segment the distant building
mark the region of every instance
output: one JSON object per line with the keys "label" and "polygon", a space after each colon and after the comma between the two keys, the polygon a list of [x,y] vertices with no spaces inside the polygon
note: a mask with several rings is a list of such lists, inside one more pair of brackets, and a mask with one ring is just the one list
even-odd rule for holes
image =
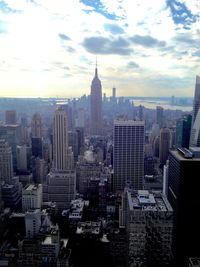
{"label": "distant building", "polygon": [[53,161],[55,170],[60,171],[62,171],[68,169],[68,160],[67,155],[68,157],[68,132],[67,117],[65,112],[62,107],[59,107],[55,112],[53,122]]}
{"label": "distant building", "polygon": [[69,170],[65,170],[67,171],[58,171],[60,172],[52,171],[50,172],[47,177],[47,182],[44,186],[44,194],[43,201],[48,202],[56,202],[58,212],[62,212],[62,210],[70,208],[70,204],[73,199],[75,199],[76,191],[76,175],[75,171]]}
{"label": "distant building", "polygon": [[42,186],[41,184],[35,185],[31,184],[27,186],[22,190],[22,211],[25,212],[29,210],[30,209],[41,209],[42,203]]}
{"label": "distant building", "polygon": [[17,122],[16,114],[16,110],[6,110],[5,113],[5,124],[15,125]]}
{"label": "distant building", "polygon": [[18,144],[17,149],[17,169],[20,171],[27,171],[28,167],[28,160],[27,153],[28,155],[27,147],[28,146],[24,145],[19,146]]}
{"label": "distant building", "polygon": [[169,266],[172,259],[171,248],[172,240],[173,218],[173,211],[167,199],[163,194],[159,193],[154,194],[149,191],[143,190],[138,190],[138,191],[126,189],[124,199],[125,199],[124,204],[125,224],[127,235],[127,266],[149,266],[160,267]]}
{"label": "distant building", "polygon": [[18,125],[0,125],[0,139],[3,139],[8,142],[9,146],[11,146],[12,150],[13,162],[13,167],[16,172],[17,166],[17,157],[16,153],[17,149],[16,149],[18,144],[20,143],[20,126]]}
{"label": "distant building", "polygon": [[13,177],[9,183],[10,184],[4,183],[3,183],[1,187],[2,193],[2,198],[4,202],[4,206],[5,208],[8,207],[12,209],[10,210],[21,210],[22,191],[22,185],[19,181],[19,178],[17,177]]}
{"label": "distant building", "polygon": [[198,212],[200,205],[199,191],[200,185],[200,180],[198,175],[197,175],[200,171],[200,157],[195,158],[195,153],[183,148],[176,150],[171,150],[169,154],[168,182],[168,198],[171,205],[174,211],[174,222],[173,245],[173,250],[175,258],[175,266],[188,266],[188,260],[191,255],[198,255],[199,251],[200,229],[199,227],[200,223],[200,218]]}
{"label": "distant building", "polygon": [[32,118],[31,125],[31,137],[34,138],[42,138],[42,122],[40,114],[36,113],[35,113]]}
{"label": "distant building", "polygon": [[4,140],[0,139],[0,181],[5,181],[6,183],[10,183],[11,179],[13,176],[13,163],[12,150],[8,143]]}
{"label": "distant building", "polygon": [[36,236],[39,233],[41,225],[41,213],[40,209],[34,209],[27,211],[25,214],[25,218],[26,236],[28,238],[32,238]]}
{"label": "distant building", "polygon": [[189,148],[190,137],[191,127],[192,117],[189,113],[188,115],[184,115],[181,119],[177,120],[176,125],[176,147],[182,147]]}
{"label": "distant building", "polygon": [[163,127],[164,117],[164,109],[162,107],[158,106],[156,108],[156,122],[159,126],[161,129]]}
{"label": "distant building", "polygon": [[159,152],[159,156],[160,164],[163,165],[165,164],[167,159],[168,159],[169,149],[170,149],[171,135],[170,130],[167,128],[162,128],[160,132],[160,137]]}
{"label": "distant building", "polygon": [[90,101],[90,119],[91,131],[91,135],[101,135],[102,133],[102,89],[101,82],[98,76],[98,72],[97,67],[96,65],[95,71],[95,75],[92,81],[91,88]]}
{"label": "distant building", "polygon": [[113,162],[114,174],[113,185],[114,191],[123,191],[126,183],[130,183],[131,186],[135,189],[143,189],[144,167],[144,135],[145,131],[144,126],[144,121],[122,120],[114,120],[114,155]]}

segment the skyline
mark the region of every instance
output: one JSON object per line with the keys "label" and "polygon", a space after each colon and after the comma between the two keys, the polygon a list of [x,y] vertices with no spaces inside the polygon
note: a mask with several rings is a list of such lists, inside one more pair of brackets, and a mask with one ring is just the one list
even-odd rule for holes
{"label": "skyline", "polygon": [[198,27],[200,23],[199,17],[200,5],[197,0],[156,0],[152,1],[138,0],[134,1],[128,0],[102,1],[80,0],[74,0],[70,2],[70,7],[65,0],[53,1],[16,0],[12,1],[5,0],[0,2],[0,53],[1,59],[0,66],[1,84],[0,96],[13,97],[76,97],[90,93],[90,84],[94,76],[95,66],[95,60],[97,56],[99,77],[102,83],[102,92],[111,95],[112,87],[116,87],[118,96],[161,96],[194,97],[195,78],[200,72],[198,61],[200,56],[199,44],[200,40]]}

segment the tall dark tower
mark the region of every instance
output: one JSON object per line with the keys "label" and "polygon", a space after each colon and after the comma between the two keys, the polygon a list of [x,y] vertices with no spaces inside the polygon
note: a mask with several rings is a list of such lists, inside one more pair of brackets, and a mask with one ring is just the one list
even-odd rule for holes
{"label": "tall dark tower", "polygon": [[98,76],[97,64],[96,62],[95,75],[91,84],[91,93],[90,112],[90,116],[91,134],[94,135],[101,135],[102,127],[102,89],[101,82]]}

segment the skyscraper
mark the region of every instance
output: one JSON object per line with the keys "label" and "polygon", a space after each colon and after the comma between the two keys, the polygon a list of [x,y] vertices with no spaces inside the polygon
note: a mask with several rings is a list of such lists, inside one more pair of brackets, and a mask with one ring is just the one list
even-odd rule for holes
{"label": "skyscraper", "polygon": [[4,140],[0,140],[0,181],[5,181],[6,183],[10,183],[11,179],[13,176],[13,169],[12,154],[12,150],[8,143]]}
{"label": "skyscraper", "polygon": [[[169,156],[168,183],[168,199],[174,211],[174,223],[173,244],[173,248],[175,259],[175,266],[188,266],[188,259],[192,256],[199,255],[200,226],[200,218],[198,213],[200,205],[199,191],[200,185],[200,181],[198,173],[200,172],[200,157],[198,157],[198,148],[195,154],[195,147],[191,153],[188,149],[181,148],[181,149],[170,151]],[[194,155],[197,154],[197,157]]]}
{"label": "skyscraper", "polygon": [[160,139],[159,150],[159,154],[160,164],[164,165],[165,164],[167,159],[168,159],[169,150],[170,148],[170,144],[171,134],[169,129],[167,128],[162,128],[160,132]]}
{"label": "skyscraper", "polygon": [[11,124],[15,125],[17,123],[16,114],[16,110],[6,110],[5,113],[5,123],[7,124]]}
{"label": "skyscraper", "polygon": [[90,96],[91,100],[90,105],[90,116],[91,134],[94,135],[101,135],[102,129],[102,89],[101,82],[98,76],[97,64],[95,70],[95,75],[92,81],[91,88],[91,94]]}
{"label": "skyscraper", "polygon": [[200,147],[200,76],[196,76],[196,80],[195,91],[193,105],[192,125],[191,132],[190,146],[196,146]]}
{"label": "skyscraper", "polygon": [[60,108],[56,109],[53,121],[53,161],[55,170],[59,171],[68,169],[67,168],[67,158],[68,146],[68,142],[67,117],[65,112],[62,107],[58,107]]}
{"label": "skyscraper", "polygon": [[32,138],[41,138],[42,136],[42,122],[40,114],[36,113],[35,113],[32,118],[31,125],[31,134]]}
{"label": "skyscraper", "polygon": [[160,127],[161,129],[163,126],[163,113],[164,109],[160,106],[157,106],[156,109],[156,122]]}
{"label": "skyscraper", "polygon": [[114,191],[123,191],[124,188],[127,182],[136,190],[143,188],[144,164],[144,132],[145,134],[144,125],[144,121],[122,120],[114,120],[114,157],[113,161],[114,169],[114,178],[113,183]]}
{"label": "skyscraper", "polygon": [[182,147],[189,148],[190,136],[191,127],[192,117],[190,114],[186,114],[188,115],[184,115],[181,119],[177,120],[176,125],[176,147]]}

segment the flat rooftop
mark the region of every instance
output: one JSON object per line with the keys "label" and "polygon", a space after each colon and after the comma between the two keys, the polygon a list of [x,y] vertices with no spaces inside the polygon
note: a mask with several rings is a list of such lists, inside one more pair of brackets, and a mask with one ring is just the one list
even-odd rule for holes
{"label": "flat rooftop", "polygon": [[150,192],[152,191],[144,190],[131,190],[127,191],[129,207],[129,209],[133,211],[134,210],[153,211],[161,212],[172,211],[173,211],[172,208],[167,199],[166,196],[159,192],[155,193]]}

